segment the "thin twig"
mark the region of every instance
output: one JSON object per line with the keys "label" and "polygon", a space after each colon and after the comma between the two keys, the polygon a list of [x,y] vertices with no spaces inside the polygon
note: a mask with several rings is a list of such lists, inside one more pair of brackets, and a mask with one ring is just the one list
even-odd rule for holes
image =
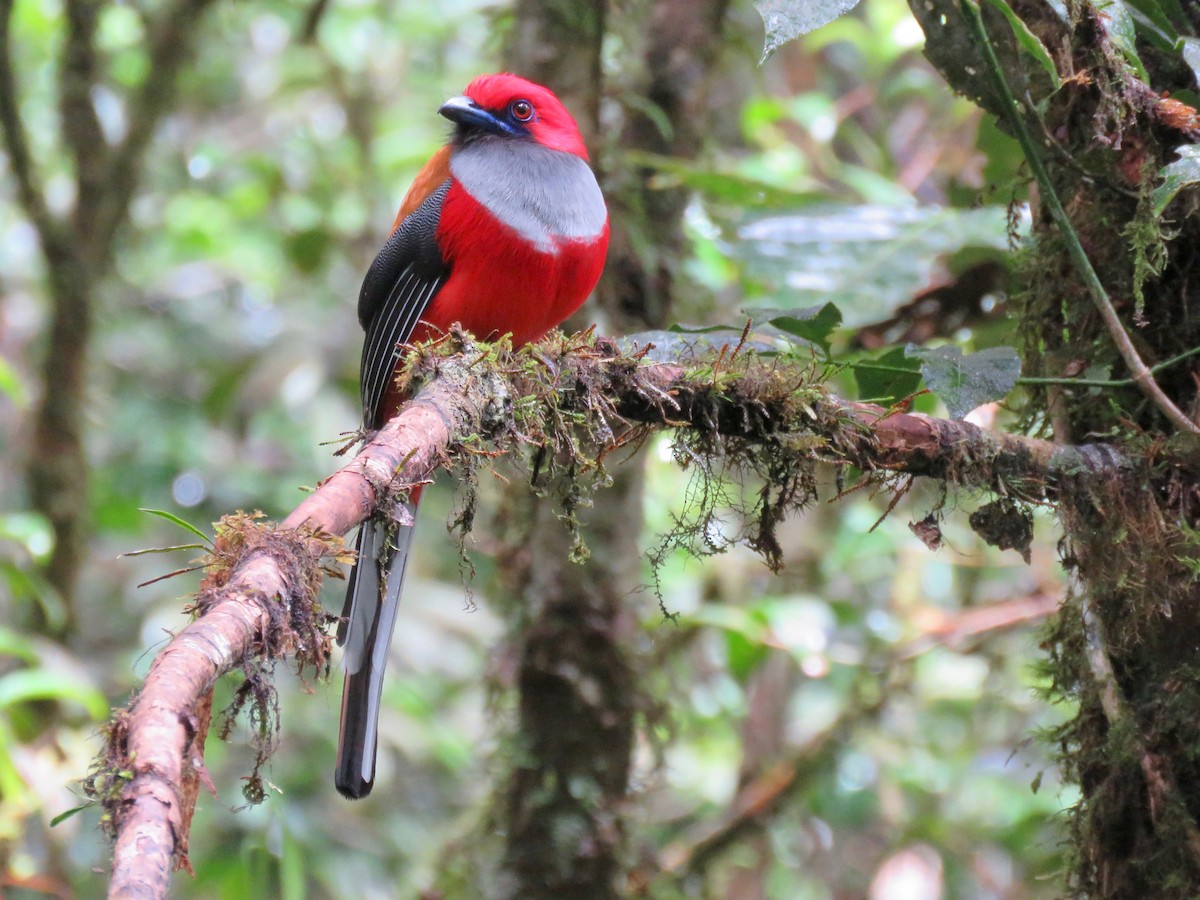
{"label": "thin twig", "polygon": [[178,74],[191,57],[200,33],[199,22],[204,11],[215,0],[178,0],[159,15],[150,40],[148,73],[129,103],[130,119],[125,139],[113,150],[103,208],[97,214],[95,245],[104,254],[125,217],[142,169],[142,161],[160,120],[174,100]]}
{"label": "thin twig", "polygon": [[[740,790],[718,820],[701,822],[685,836],[662,849],[655,861],[659,873],[678,878],[702,872],[718,856],[754,828],[760,827],[785,808],[789,799],[810,784],[832,752],[846,743],[847,736],[857,727],[877,717],[891,697],[889,691],[880,691],[871,702],[852,701],[831,725],[814,735],[786,758],[767,767]],[[648,882],[652,877],[646,873],[642,877]]]}
{"label": "thin twig", "polygon": [[[1135,378],[1113,379],[1098,379],[1063,377],[1051,377],[1023,376],[1017,379],[1017,384],[1045,384],[1067,386],[1100,387],[1119,387],[1134,386],[1136,382]],[[1194,347],[1153,366],[1149,370],[1152,374],[1156,374],[1200,353],[1200,347]]]}
{"label": "thin twig", "polygon": [[0,0],[0,125],[10,169],[17,185],[18,197],[22,207],[37,231],[44,246],[57,249],[68,244],[65,228],[50,212],[45,201],[45,196],[30,153],[28,136],[20,115],[18,92],[12,63],[11,30],[13,0]]}
{"label": "thin twig", "polygon": [[[739,790],[727,809],[716,820],[699,823],[686,835],[663,848],[656,860],[659,873],[680,877],[701,872],[718,855],[783,811],[790,797],[809,783],[829,754],[844,743],[848,732],[878,716],[893,692],[885,690],[871,703],[859,701],[850,704],[830,726],[815,735],[783,759],[765,767]],[[1046,616],[1056,609],[1061,597],[1039,594],[977,610],[968,610],[954,620],[951,627],[927,632],[921,639],[899,646],[883,669],[891,673],[936,646],[953,646],[960,635],[967,634],[977,637]],[[655,875],[647,873],[642,878],[648,881]]]}
{"label": "thin twig", "polygon": [[1001,97],[1005,119],[1013,130],[1039,186],[1043,202],[1057,225],[1070,255],[1085,283],[1119,353],[1132,373],[1133,381],[1177,428],[1200,435],[1200,427],[1183,413],[1166,394],[1154,379],[1151,371],[1141,359],[1084,249],[1070,219],[1063,208],[1036,146],[1018,110],[1017,102],[1008,85],[982,19],[977,0],[960,0],[962,10],[979,43],[994,84]]}
{"label": "thin twig", "polygon": [[917,657],[936,646],[946,646],[959,651],[966,642],[1001,630],[1042,620],[1055,612],[1061,605],[1063,598],[1061,594],[1039,590],[1028,595],[962,610],[955,614],[941,615],[920,634],[897,649],[897,658],[902,661]]}
{"label": "thin twig", "polygon": [[98,81],[95,36],[100,6],[95,0],[67,0],[65,7],[68,26],[59,80],[59,97],[63,138],[72,155],[76,171],[77,197],[75,206],[76,236],[83,243],[94,238],[90,226],[92,217],[98,212],[100,199],[107,187],[107,162],[109,149],[92,98],[92,92]]}
{"label": "thin twig", "polygon": [[304,18],[304,22],[300,32],[300,42],[304,44],[316,44],[318,30],[330,5],[330,0],[315,0],[309,6]]}

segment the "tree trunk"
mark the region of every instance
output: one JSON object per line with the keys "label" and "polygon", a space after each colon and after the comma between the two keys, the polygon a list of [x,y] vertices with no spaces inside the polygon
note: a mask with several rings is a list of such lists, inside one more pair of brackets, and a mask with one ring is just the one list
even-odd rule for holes
{"label": "tree trunk", "polygon": [[[503,560],[504,578],[520,595],[517,761],[502,803],[508,845],[503,856],[508,896],[526,898],[606,898],[618,896],[625,845],[624,811],[639,698],[628,642],[637,620],[628,604],[642,580],[638,542],[642,519],[642,476],[637,459],[622,464],[612,486],[598,493],[581,532],[591,554],[585,565],[572,565],[572,537],[561,522],[556,490],[529,501],[521,551]],[[613,237],[597,300],[610,334],[663,326],[676,291],[675,278],[684,248],[682,218],[687,192],[649,190],[649,172],[637,172],[632,182],[614,175],[621,165],[597,139],[602,98],[601,52],[607,9],[602,3],[520,0],[508,59],[515,71],[552,86],[576,114],[606,183]],[[660,107],[674,131],[666,138],[650,117],[632,111],[616,152],[630,148],[694,157],[707,115],[707,85],[720,42],[727,3],[659,0],[652,7],[638,93]],[[593,306],[584,310],[584,318],[597,315]]]}
{"label": "tree trunk", "polygon": [[61,621],[51,621],[42,613],[32,627],[41,632],[69,633],[74,619],[72,608],[79,576],[87,550],[88,466],[84,445],[84,414],[88,359],[93,317],[93,283],[83,262],[75,255],[54,261],[50,270],[51,320],[42,370],[43,395],[36,410],[27,474],[32,507],[47,517],[55,536],[54,548],[47,565],[47,580],[63,600],[64,614]]}
{"label": "tree trunk", "polygon": [[88,357],[97,287],[110,273],[113,245],[141,179],[145,155],[160,121],[175,101],[177,76],[192,57],[202,15],[213,0],[175,0],[159,10],[148,28],[146,77],[128,96],[129,121],[125,137],[112,147],[106,141],[92,99],[95,90],[104,80],[96,38],[102,0],[65,0],[66,28],[59,64],[58,96],[61,127],[57,140],[74,165],[76,197],[70,216],[59,217],[48,210],[45,192],[20,111],[17,78],[12,66],[12,0],[0,0],[0,132],[21,205],[38,233],[47,275],[49,302],[48,341],[42,366],[41,394],[33,416],[33,433],[26,469],[32,509],[47,517],[56,539],[46,577],[62,601],[64,613],[60,620],[39,613],[34,629],[62,634],[71,632],[76,591],[86,554],[88,498],[85,417]]}
{"label": "tree trunk", "polygon": [[[1078,781],[1083,797],[1071,815],[1073,863],[1069,886],[1086,897],[1195,897],[1200,891],[1200,729],[1196,650],[1200,643],[1200,546],[1195,537],[1200,505],[1192,464],[1163,464],[1162,449],[1194,447],[1195,437],[1179,434],[1166,406],[1126,377],[1137,374],[1123,341],[1151,368],[1200,345],[1194,274],[1200,255],[1200,217],[1192,200],[1183,198],[1167,209],[1169,224],[1152,207],[1160,169],[1199,134],[1197,113],[1166,95],[1196,87],[1192,71],[1176,59],[1137,44],[1149,78],[1142,82],[1109,31],[1110,14],[1083,0],[1069,3],[1069,22],[1038,2],[1011,2],[1013,10],[1050,51],[1064,84],[1054,91],[1037,62],[1019,49],[1010,25],[986,3],[984,21],[1009,87],[1021,103],[1010,113],[971,19],[956,0],[910,3],[928,36],[927,54],[952,85],[998,116],[1014,135],[1026,129],[1046,171],[1033,205],[1034,241],[1022,256],[1023,288],[1013,300],[1025,374],[1061,381],[1031,387],[1030,421],[1050,426],[1058,443],[1112,434],[1141,465],[1137,479],[1074,477],[1060,487],[1065,563],[1077,575],[1077,588],[1067,600],[1048,646],[1055,689],[1079,704],[1078,715],[1057,734],[1065,775]],[[1189,359],[1163,368],[1153,376],[1166,401],[1185,412],[1181,425],[1194,432],[1200,370]],[[1094,392],[1070,386],[1070,377],[1097,365],[1126,382]],[[1075,241],[1098,276],[1118,321],[1107,321],[1097,291],[1089,290]],[[1200,13],[1187,5],[1194,35]],[[1070,222],[1057,218],[1055,196]]]}

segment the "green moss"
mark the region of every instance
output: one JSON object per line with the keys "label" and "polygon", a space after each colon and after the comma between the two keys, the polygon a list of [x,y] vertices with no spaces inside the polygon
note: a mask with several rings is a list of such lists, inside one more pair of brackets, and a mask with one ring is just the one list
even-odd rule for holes
{"label": "green moss", "polygon": [[[451,446],[449,456],[460,479],[462,499],[451,525],[464,542],[475,517],[478,461],[489,457],[525,455],[531,487],[541,496],[553,495],[560,502],[560,519],[572,536],[571,561],[584,562],[589,554],[580,529],[579,511],[590,505],[592,493],[611,482],[604,463],[614,451],[640,446],[652,428],[637,421],[640,413],[663,407],[668,421],[676,421],[675,458],[694,473],[687,512],[650,556],[655,568],[675,546],[702,554],[718,552],[740,540],[760,553],[774,571],[783,564],[775,531],[782,519],[816,499],[814,468],[818,463],[869,440],[865,427],[828,398],[822,385],[829,372],[813,362],[725,349],[682,370],[667,394],[643,364],[645,351],[626,355],[589,331],[574,335],[555,334],[542,343],[513,351],[507,344],[483,345],[458,332],[412,350],[402,381],[410,389],[445,371],[451,360],[466,357],[471,376],[504,385],[495,392],[513,400],[499,405],[472,440]],[[716,517],[728,506],[740,524],[717,537]]]}
{"label": "green moss", "polygon": [[1162,273],[1168,261],[1167,243],[1175,235],[1164,229],[1162,220],[1155,214],[1153,198],[1154,177],[1152,171],[1144,171],[1136,215],[1121,231],[1133,257],[1132,290],[1135,303],[1133,319],[1138,326],[1148,325],[1145,313],[1146,298],[1145,288],[1149,279],[1157,279]]}

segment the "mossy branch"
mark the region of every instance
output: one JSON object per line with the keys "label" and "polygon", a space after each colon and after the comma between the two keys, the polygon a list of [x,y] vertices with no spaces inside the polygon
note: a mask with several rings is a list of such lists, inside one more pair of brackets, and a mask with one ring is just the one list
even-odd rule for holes
{"label": "mossy branch", "polygon": [[[319,486],[277,527],[240,514],[222,521],[194,620],[156,656],[139,696],[114,718],[107,749],[94,774],[116,834],[111,896],[165,896],[171,866],[186,864],[187,835],[196,784],[203,783],[203,711],[217,677],[239,668],[255,679],[272,660],[289,655],[322,671],[328,666],[328,622],[316,600],[321,577],[345,556],[336,535],[345,532],[441,468],[536,447],[537,464],[577,478],[601,472],[607,452],[640,439],[656,428],[673,428],[699,466],[706,448],[715,458],[753,460],[754,471],[767,474],[756,546],[770,562],[777,549],[769,531],[780,516],[809,500],[807,468],[822,462],[853,465],[864,472],[926,475],[1027,500],[1044,500],[1066,479],[1126,473],[1133,465],[1123,454],[1102,445],[1063,447],[1034,439],[986,432],[965,422],[901,413],[836,398],[821,383],[822,372],[808,359],[723,354],[719,365],[653,364],[589,333],[557,338],[519,351],[475,342],[469,335],[455,333],[411,351],[404,377],[412,400],[366,443],[351,461]],[[253,703],[271,717],[269,689],[256,685]]]}
{"label": "mossy branch", "polygon": [[[106,730],[106,745],[85,785],[88,794],[105,806],[104,822],[115,836],[109,897],[166,897],[173,868],[189,868],[187,853],[190,825],[200,784],[213,788],[204,768],[203,751],[211,716],[212,687],[220,676],[240,667],[247,675],[247,688],[235,703],[252,703],[260,721],[273,719],[261,712],[274,706],[267,675],[275,659],[294,658],[302,668],[327,671],[331,640],[326,634],[329,621],[316,599],[321,579],[334,563],[347,561],[339,538],[310,528],[280,530],[258,520],[261,516],[238,513],[219,522],[195,609],[198,617],[181,631],[155,656],[141,690],[126,708],[117,711]],[[247,784],[261,785],[258,769],[264,763],[273,733],[261,744],[256,769]]]}
{"label": "mossy branch", "polygon": [[982,52],[995,88],[1001,98],[1004,118],[1016,137],[1038,186],[1042,202],[1057,225],[1068,252],[1080,274],[1105,325],[1118,351],[1131,373],[1134,383],[1176,427],[1185,432],[1200,434],[1200,428],[1165,393],[1136,349],[1088,256],[1070,219],[1061,203],[1049,174],[1041,158],[1040,152],[1025,124],[986,29],[976,0],[961,0],[961,7]]}

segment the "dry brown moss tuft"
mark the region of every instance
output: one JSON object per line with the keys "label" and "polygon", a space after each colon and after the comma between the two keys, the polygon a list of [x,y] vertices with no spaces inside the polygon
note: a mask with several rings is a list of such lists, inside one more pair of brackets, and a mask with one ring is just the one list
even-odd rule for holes
{"label": "dry brown moss tuft", "polygon": [[104,833],[111,841],[115,836],[116,816],[123,792],[133,777],[128,750],[128,736],[129,714],[128,709],[116,709],[107,723],[101,727],[103,746],[91,764],[88,775],[82,781],[82,790],[91,803],[99,804],[102,810],[100,824]]}
{"label": "dry brown moss tuft", "polygon": [[309,668],[322,678],[329,675],[333,639],[328,630],[338,620],[324,609],[318,595],[324,576],[342,577],[338,565],[352,562],[353,555],[338,536],[306,528],[280,531],[265,521],[262,512],[246,513],[239,511],[216,522],[213,548],[204,562],[206,573],[193,609],[200,617],[215,604],[228,600],[225,590],[232,572],[252,553],[264,552],[272,558],[282,575],[286,590],[282,596],[257,598],[269,615],[269,624],[259,637],[259,647],[242,662],[242,680],[228,706],[220,714],[217,735],[227,741],[239,715],[246,711],[255,757],[254,767],[244,781],[243,794],[249,804],[258,804],[266,797],[262,771],[277,745],[280,726],[278,699],[272,680],[276,661],[291,656],[301,677]]}

